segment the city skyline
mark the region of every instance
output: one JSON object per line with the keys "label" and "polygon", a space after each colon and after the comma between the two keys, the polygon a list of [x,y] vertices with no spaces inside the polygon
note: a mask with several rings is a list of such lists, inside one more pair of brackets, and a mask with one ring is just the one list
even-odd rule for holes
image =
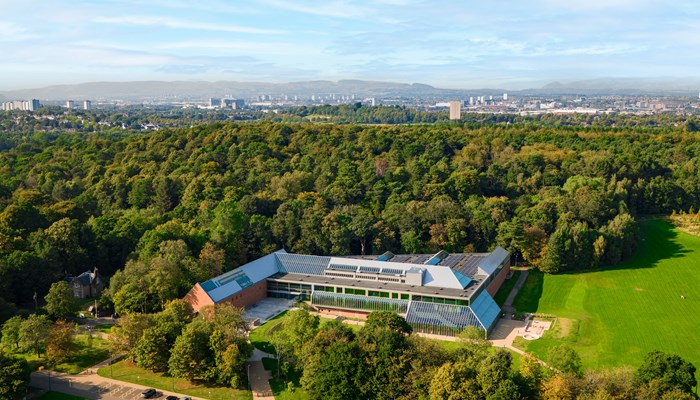
{"label": "city skyline", "polygon": [[231,2],[208,0],[194,4],[184,1],[150,1],[147,6],[133,0],[95,1],[12,2],[0,0],[0,51],[4,56],[0,68],[0,91],[93,81],[183,80],[190,81],[214,81],[218,80],[282,82],[312,80],[359,79],[422,83],[448,88],[497,87],[511,89],[540,86],[548,82],[608,77],[697,77],[695,67],[700,59],[697,50],[700,6],[691,1],[679,1],[669,4],[651,1],[611,1],[593,0],[576,4],[552,0],[537,0],[530,2],[466,3],[401,0],[347,1],[304,1],[284,2],[277,0]]}

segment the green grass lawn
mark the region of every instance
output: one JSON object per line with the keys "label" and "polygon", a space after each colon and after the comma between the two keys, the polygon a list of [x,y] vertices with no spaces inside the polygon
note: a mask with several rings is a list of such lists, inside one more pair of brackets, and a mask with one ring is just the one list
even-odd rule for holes
{"label": "green grass lawn", "polygon": [[[138,367],[130,361],[124,360],[112,365],[111,378],[118,380],[147,386],[163,390],[173,391],[173,383],[175,392],[198,397],[215,400],[234,399],[239,400],[248,399],[252,399],[252,395],[250,391],[246,390],[240,390],[204,384],[192,383],[184,379],[175,379],[165,376],[161,373],[155,373]],[[103,367],[98,370],[99,375],[105,377],[110,377],[110,367]]]}
{"label": "green grass lawn", "polygon": [[504,281],[504,282],[494,298],[499,307],[502,307],[511,291],[515,285],[520,276],[523,271],[517,270],[513,270],[513,276],[509,279]]}
{"label": "green grass lawn", "polygon": [[89,400],[87,399],[82,397],[74,396],[58,392],[48,391],[50,392],[45,393],[41,398],[40,396],[40,400]]}
{"label": "green grass lawn", "polygon": [[518,310],[558,315],[557,327],[540,339],[532,342],[520,341],[519,345],[545,359],[548,349],[555,344],[568,343],[580,354],[585,367],[597,369],[622,365],[639,366],[647,353],[654,349],[677,354],[700,368],[700,238],[677,231],[666,220],[654,219],[641,223],[643,240],[639,244],[639,251],[635,258],[624,264],[590,272],[555,275],[546,275],[531,270],[527,282],[513,304]]}
{"label": "green grass lawn", "polygon": [[32,369],[36,370],[42,367],[56,371],[71,374],[77,374],[84,370],[109,358],[108,342],[93,335],[91,344],[88,343],[86,334],[79,334],[75,336],[77,348],[73,356],[64,362],[54,366],[47,365],[46,354],[42,354],[40,359],[34,352],[22,353],[11,352],[17,356],[24,357],[29,363]]}
{"label": "green grass lawn", "polygon": [[282,318],[287,312],[285,311],[252,330],[249,335],[249,339],[254,346],[260,350],[267,352],[271,354],[276,354],[274,347],[270,342],[272,335],[282,322]]}
{"label": "green grass lawn", "polygon": [[106,333],[111,333],[111,331],[114,325],[112,324],[101,324],[95,326],[95,330],[99,332]]}

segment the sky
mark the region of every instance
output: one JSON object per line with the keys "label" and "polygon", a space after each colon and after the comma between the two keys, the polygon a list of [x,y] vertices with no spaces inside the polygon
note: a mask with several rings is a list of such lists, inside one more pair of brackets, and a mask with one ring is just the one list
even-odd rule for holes
{"label": "sky", "polygon": [[358,79],[430,84],[438,87],[461,89],[492,87],[511,89],[540,86],[553,81],[565,82],[602,77],[697,77],[700,58],[700,3],[696,0],[495,0],[489,1],[345,0],[0,0],[0,90],[35,88],[49,85],[101,81],[179,80],[194,81],[250,81],[283,82],[314,80]]}

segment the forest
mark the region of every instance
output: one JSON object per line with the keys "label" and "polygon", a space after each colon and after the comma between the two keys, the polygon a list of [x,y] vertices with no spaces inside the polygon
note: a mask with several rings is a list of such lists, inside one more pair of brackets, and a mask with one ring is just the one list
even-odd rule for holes
{"label": "forest", "polygon": [[293,252],[334,255],[396,253],[485,252],[500,244],[510,250],[518,261],[550,273],[596,268],[617,264],[634,254],[637,243],[637,220],[644,216],[700,208],[700,139],[682,125],[659,128],[579,127],[524,123],[481,123],[414,125],[345,125],[262,122],[220,123],[142,133],[82,132],[4,133],[0,155],[0,288],[2,321],[13,314],[12,303],[33,308],[33,293],[43,299],[53,282],[96,268],[110,283],[104,302],[123,312],[162,311],[169,300],[180,298],[194,284],[280,248]]}

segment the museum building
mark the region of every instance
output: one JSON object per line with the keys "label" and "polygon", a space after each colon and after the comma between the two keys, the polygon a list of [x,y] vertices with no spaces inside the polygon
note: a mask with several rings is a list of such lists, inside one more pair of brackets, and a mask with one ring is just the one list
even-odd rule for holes
{"label": "museum building", "polygon": [[196,312],[204,306],[227,302],[242,307],[249,307],[267,297],[273,297],[306,300],[313,309],[323,312],[349,313],[354,316],[362,316],[376,310],[394,311],[403,316],[415,331],[440,335],[454,336],[467,326],[474,325],[490,333],[501,311],[493,298],[508,274],[510,267],[510,253],[500,246],[489,253],[468,253],[450,254],[442,250],[434,255],[418,254],[396,255],[390,252],[377,256],[347,256],[341,257],[294,254],[279,250],[205,282],[196,284],[185,297]]}

